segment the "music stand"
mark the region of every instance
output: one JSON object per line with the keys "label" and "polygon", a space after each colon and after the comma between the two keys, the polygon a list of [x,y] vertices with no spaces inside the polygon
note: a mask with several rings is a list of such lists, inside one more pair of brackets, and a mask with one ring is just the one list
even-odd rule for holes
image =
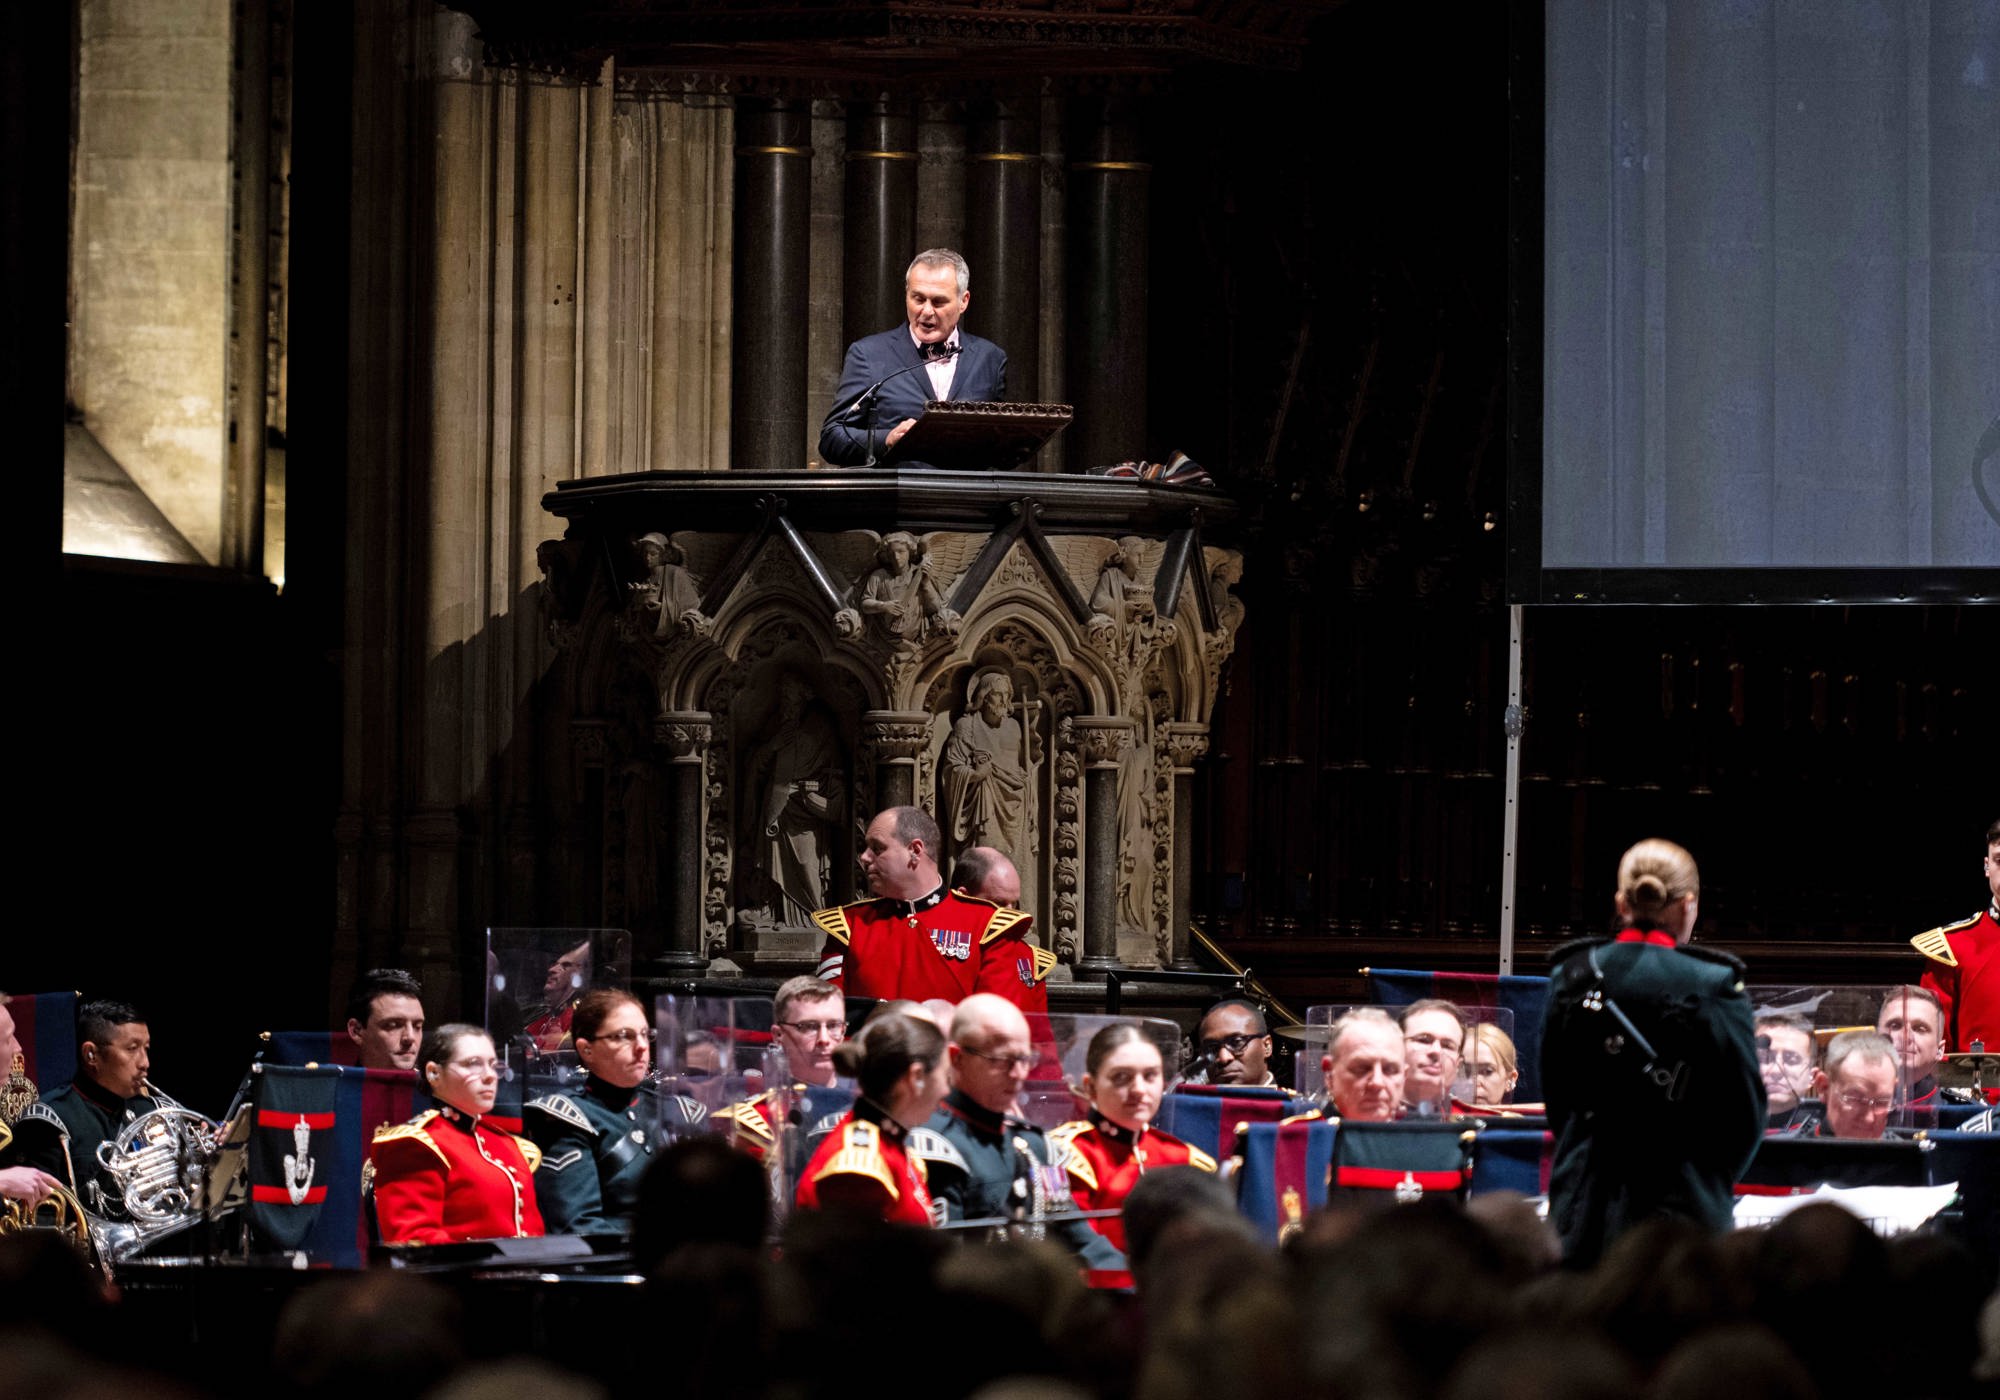
{"label": "music stand", "polygon": [[910,461],[949,470],[1010,471],[1019,469],[1074,416],[1071,405],[993,402],[930,402],[913,427],[880,460],[884,466]]}

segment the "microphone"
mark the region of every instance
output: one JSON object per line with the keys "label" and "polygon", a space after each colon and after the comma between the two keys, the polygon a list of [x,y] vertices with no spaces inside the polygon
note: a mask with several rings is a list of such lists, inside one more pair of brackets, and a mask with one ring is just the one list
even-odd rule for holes
{"label": "microphone", "polygon": [[[850,422],[857,411],[863,412],[865,418],[884,386],[896,378],[930,366],[934,363],[948,363],[962,354],[962,346],[941,344],[920,346],[920,359],[918,364],[900,367],[874,382],[836,416],[839,421]],[[870,422],[867,426],[868,438],[868,455],[863,468],[877,466],[874,425]]]}

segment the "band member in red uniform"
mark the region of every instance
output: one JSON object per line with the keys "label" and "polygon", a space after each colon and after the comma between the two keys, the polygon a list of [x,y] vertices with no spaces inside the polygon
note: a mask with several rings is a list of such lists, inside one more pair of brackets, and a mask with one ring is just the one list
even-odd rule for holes
{"label": "band member in red uniform", "polygon": [[454,1022],[431,1030],[419,1058],[421,1078],[438,1106],[403,1125],[382,1128],[375,1134],[373,1155],[375,1211],[382,1240],[394,1244],[433,1244],[490,1238],[541,1236],[545,1231],[531,1179],[542,1155],[532,1142],[495,1129],[481,1119],[493,1108],[498,1082],[498,1060],[491,1038],[479,1027]]}
{"label": "band member in red uniform", "polygon": [[950,1087],[943,1066],[946,1038],[935,1022],[899,1012],[871,1021],[854,1039],[842,1043],[833,1054],[838,1072],[856,1079],[862,1097],[849,1117],[821,1143],[804,1170],[795,1195],[801,1209],[839,1209],[869,1213],[891,1223],[930,1227],[936,1220],[921,1161],[910,1156],[905,1146],[909,1130],[923,1125],[935,1112]]}
{"label": "band member in red uniform", "polygon": [[860,864],[874,899],[814,912],[812,919],[826,934],[818,975],[853,996],[958,1002],[977,990],[1002,995],[1030,1014],[1047,1013],[1046,976],[1055,963],[1054,955],[1028,942],[1032,916],[946,888],[935,857],[942,836],[935,821],[919,807],[897,807],[881,812],[869,825]]}
{"label": "band member in red uniform", "polygon": [[1937,996],[1946,1030],[1947,1053],[1968,1053],[1975,1041],[1983,1043],[1988,1053],[2000,1051],[2000,819],[1987,827],[1984,867],[1989,889],[1989,905],[1976,915],[1917,935],[1911,943],[1929,960],[1920,985]]}
{"label": "band member in red uniform", "polygon": [[[1091,1104],[1088,1120],[1063,1124],[1048,1134],[1052,1152],[1059,1153],[1070,1177],[1071,1193],[1077,1207],[1085,1211],[1119,1209],[1146,1169],[1185,1164],[1213,1172],[1218,1168],[1214,1157],[1151,1126],[1164,1090],[1164,1066],[1159,1048],[1133,1023],[1115,1023],[1098,1030],[1087,1047],[1084,1090]],[[1122,1217],[1107,1217],[1090,1223],[1122,1252],[1127,1247]]]}

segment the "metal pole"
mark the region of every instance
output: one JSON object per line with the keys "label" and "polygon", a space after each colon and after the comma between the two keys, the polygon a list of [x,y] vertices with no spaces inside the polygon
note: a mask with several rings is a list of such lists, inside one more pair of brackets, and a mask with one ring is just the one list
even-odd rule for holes
{"label": "metal pole", "polygon": [[1508,675],[1508,700],[1504,715],[1504,729],[1507,741],[1503,825],[1503,861],[1501,879],[1501,907],[1499,927],[1499,974],[1511,975],[1514,959],[1514,897],[1516,885],[1521,741],[1525,725],[1521,699],[1522,646],[1525,608],[1517,604],[1509,606]]}

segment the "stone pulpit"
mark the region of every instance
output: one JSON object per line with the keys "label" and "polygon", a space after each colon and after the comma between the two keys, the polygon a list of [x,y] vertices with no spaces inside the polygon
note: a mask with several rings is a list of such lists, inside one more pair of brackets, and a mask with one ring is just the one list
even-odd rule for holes
{"label": "stone pulpit", "polygon": [[871,815],[906,802],[929,808],[945,833],[944,870],[967,845],[994,844],[1014,857],[1041,940],[1075,976],[1185,962],[1189,913],[1192,783],[1224,665],[1242,619],[1240,554],[1226,546],[1235,507],[1216,490],[1085,476],[892,468],[865,472],[646,472],[565,482],[543,502],[568,528],[539,548],[545,608],[562,657],[555,679],[595,830],[580,835],[602,852],[605,918],[633,929],[643,969],[659,977],[735,971],[771,977],[812,970],[820,940],[808,912],[865,895],[855,858]]}

